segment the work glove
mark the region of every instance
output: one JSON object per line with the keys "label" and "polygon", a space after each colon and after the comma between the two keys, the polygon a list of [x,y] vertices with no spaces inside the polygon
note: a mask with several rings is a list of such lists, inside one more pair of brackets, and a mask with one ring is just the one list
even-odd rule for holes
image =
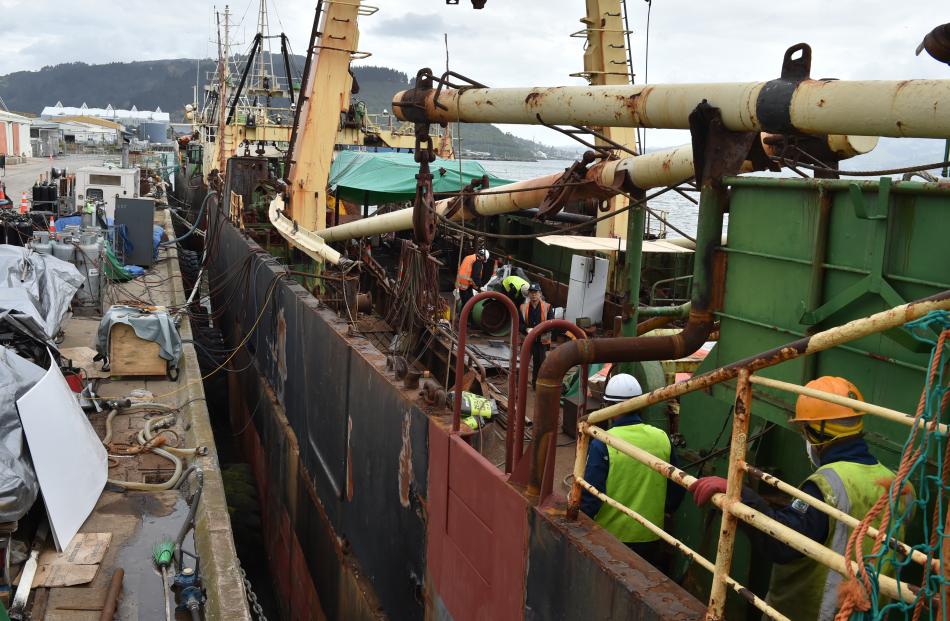
{"label": "work glove", "polygon": [[725,493],[727,488],[727,479],[717,476],[707,476],[699,479],[692,484],[688,490],[693,496],[694,501],[697,506],[702,506],[708,503],[716,493]]}
{"label": "work glove", "polygon": [[452,294],[454,299],[457,303],[460,299],[460,292],[458,288],[454,288]]}

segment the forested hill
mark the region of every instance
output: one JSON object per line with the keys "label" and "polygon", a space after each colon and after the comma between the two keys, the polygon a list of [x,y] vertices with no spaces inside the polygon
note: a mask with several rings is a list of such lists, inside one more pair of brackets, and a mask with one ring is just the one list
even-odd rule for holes
{"label": "forested hill", "polygon": [[[206,77],[214,72],[216,64],[213,59],[168,59],[154,61],[122,62],[94,65],[78,62],[48,66],[36,71],[22,71],[0,76],[0,95],[10,111],[39,114],[45,106],[51,106],[60,101],[65,106],[112,107],[130,109],[133,105],[141,110],[158,108],[171,114],[173,121],[183,121],[184,105],[192,101],[196,82],[202,87]],[[487,152],[497,157],[533,159],[540,150],[552,157],[568,155],[559,150],[516,137],[490,125],[471,125],[464,128],[464,149]],[[392,95],[411,86],[411,78],[404,73],[385,67],[353,65],[360,92],[354,97],[365,102],[372,114],[390,109]],[[278,76],[283,77],[283,58],[274,54],[273,65]],[[293,57],[292,64],[298,76],[304,65],[303,57]]]}

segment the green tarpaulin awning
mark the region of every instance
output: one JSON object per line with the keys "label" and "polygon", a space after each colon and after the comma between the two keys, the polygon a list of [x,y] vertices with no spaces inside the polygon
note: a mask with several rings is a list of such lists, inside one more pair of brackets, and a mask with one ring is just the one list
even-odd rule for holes
{"label": "green tarpaulin awning", "polygon": [[[353,203],[375,205],[413,200],[416,192],[416,176],[420,165],[414,161],[414,154],[389,152],[381,153],[343,150],[337,153],[331,168],[329,185],[339,198]],[[429,165],[433,176],[433,189],[436,194],[441,193],[456,192],[473,180],[488,174],[490,187],[499,187],[513,182],[489,174],[478,162],[462,160],[460,173],[458,160],[437,159]]]}

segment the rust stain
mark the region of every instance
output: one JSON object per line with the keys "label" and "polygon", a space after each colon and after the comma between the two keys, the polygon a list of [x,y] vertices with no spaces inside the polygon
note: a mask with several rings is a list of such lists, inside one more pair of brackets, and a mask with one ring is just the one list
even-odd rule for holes
{"label": "rust stain", "polygon": [[634,94],[627,97],[625,103],[629,116],[639,120],[640,124],[645,124],[646,120],[645,109],[648,97],[654,88],[648,86],[643,88],[640,92]]}
{"label": "rust stain", "polygon": [[412,450],[410,436],[410,414],[407,410],[404,414],[402,429],[402,443],[399,458],[399,476],[398,474],[400,504],[405,508],[410,507],[410,487],[413,480],[412,459]]}
{"label": "rust stain", "polygon": [[539,106],[543,98],[543,94],[538,92],[531,92],[525,99],[525,104],[529,106]]}
{"label": "rust stain", "polygon": [[352,467],[352,451],[350,443],[350,440],[352,436],[352,417],[348,417],[347,423],[348,425],[346,455],[346,497],[349,502],[353,499],[354,491],[354,487]]}
{"label": "rust stain", "polygon": [[283,308],[281,308],[277,315],[277,319],[276,341],[273,347],[273,353],[277,366],[278,373],[282,381],[286,381],[288,374],[286,359],[286,351],[287,325]]}

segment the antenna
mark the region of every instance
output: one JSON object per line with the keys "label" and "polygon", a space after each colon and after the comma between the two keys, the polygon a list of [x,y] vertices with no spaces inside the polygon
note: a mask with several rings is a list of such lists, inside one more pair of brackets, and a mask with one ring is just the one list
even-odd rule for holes
{"label": "antenna", "polygon": [[257,28],[257,32],[261,38],[260,48],[256,62],[255,73],[250,93],[269,96],[270,92],[275,90],[273,66],[272,62],[270,38],[267,5],[266,0],[260,0]]}

